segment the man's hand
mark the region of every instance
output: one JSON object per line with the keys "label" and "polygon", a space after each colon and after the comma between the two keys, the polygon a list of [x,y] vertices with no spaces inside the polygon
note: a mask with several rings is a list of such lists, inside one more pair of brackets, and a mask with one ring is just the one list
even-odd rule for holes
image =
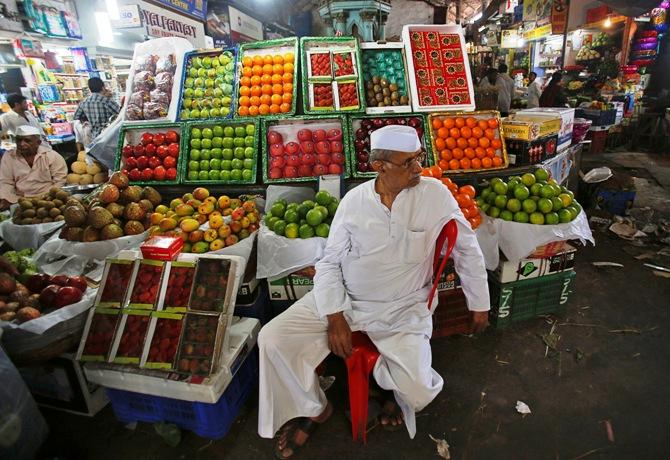
{"label": "man's hand", "polygon": [[489,325],[488,316],[489,318],[489,311],[477,311],[472,313],[472,318],[471,329],[473,333],[481,332],[486,329]]}
{"label": "man's hand", "polygon": [[11,205],[11,203],[5,199],[0,199],[0,211],[8,210]]}
{"label": "man's hand", "polygon": [[352,339],[351,341],[352,332],[349,325],[346,320],[343,313],[339,312],[327,316],[328,320],[328,341],[330,350],[338,356],[344,359],[348,358],[352,352]]}

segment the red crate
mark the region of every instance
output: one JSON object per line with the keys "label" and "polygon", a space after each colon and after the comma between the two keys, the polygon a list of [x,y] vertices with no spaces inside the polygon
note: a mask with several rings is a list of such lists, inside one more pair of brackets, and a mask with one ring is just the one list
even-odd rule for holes
{"label": "red crate", "polygon": [[471,315],[468,309],[464,293],[459,289],[444,291],[438,292],[438,304],[433,314],[433,331],[432,338],[444,337],[456,334],[467,334],[471,333]]}

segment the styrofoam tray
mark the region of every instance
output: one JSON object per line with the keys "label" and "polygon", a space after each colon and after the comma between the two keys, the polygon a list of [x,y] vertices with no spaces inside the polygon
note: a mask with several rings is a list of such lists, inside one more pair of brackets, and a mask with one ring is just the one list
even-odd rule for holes
{"label": "styrofoam tray", "polygon": [[168,380],[166,372],[162,372],[162,376],[154,376],[161,371],[144,372],[130,368],[114,369],[95,363],[85,363],[84,369],[87,379],[91,382],[110,388],[188,401],[193,401],[209,403],[216,403],[228,386],[240,365],[255,346],[260,328],[260,322],[253,318],[236,318],[237,320],[229,327],[230,349],[222,354],[219,370],[199,384]]}

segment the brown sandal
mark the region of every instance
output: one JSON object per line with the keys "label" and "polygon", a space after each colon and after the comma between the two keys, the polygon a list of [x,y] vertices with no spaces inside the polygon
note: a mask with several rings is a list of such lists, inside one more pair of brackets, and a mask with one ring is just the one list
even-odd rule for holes
{"label": "brown sandal", "polygon": [[[300,417],[288,423],[285,427],[280,430],[280,434],[274,445],[274,455],[279,460],[285,460],[294,456],[305,444],[314,432],[320,423],[314,421],[306,417]],[[295,436],[298,430],[306,435],[305,441],[301,444],[296,444],[294,440]],[[279,444],[282,438],[282,434],[286,436],[287,441],[282,449],[279,448]],[[289,448],[291,452],[290,455],[284,455],[284,453]]]}

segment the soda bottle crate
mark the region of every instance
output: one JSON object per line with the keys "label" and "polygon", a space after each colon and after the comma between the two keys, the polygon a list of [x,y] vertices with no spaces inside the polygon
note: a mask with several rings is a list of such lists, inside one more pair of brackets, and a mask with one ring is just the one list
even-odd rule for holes
{"label": "soda bottle crate", "polygon": [[467,306],[465,296],[460,288],[443,291],[438,291],[438,304],[435,309],[433,315],[433,330],[432,339],[458,334],[469,334],[471,331],[471,316]]}

